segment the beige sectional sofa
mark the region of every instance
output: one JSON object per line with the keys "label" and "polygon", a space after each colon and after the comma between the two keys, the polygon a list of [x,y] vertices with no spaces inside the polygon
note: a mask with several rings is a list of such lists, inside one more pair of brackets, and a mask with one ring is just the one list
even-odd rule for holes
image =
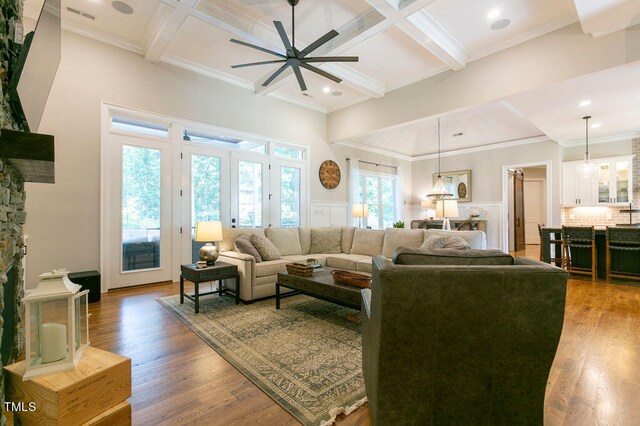
{"label": "beige sectional sofa", "polygon": [[[237,265],[240,276],[240,291],[242,300],[249,301],[275,295],[275,284],[278,272],[285,272],[287,263],[304,262],[310,258],[316,259],[324,266],[363,272],[372,272],[372,257],[380,255],[391,258],[394,251],[399,247],[417,248],[421,246],[425,239],[431,235],[459,235],[474,249],[486,249],[486,237],[483,231],[448,231],[429,229],[396,229],[376,230],[347,227],[341,227],[341,236],[340,253],[311,253],[311,229],[329,229],[327,228],[298,227],[300,228],[254,228],[250,229],[242,228],[223,229],[223,239],[219,244],[221,261]],[[253,256],[237,252],[234,246],[235,239],[239,236],[254,234],[267,237],[278,249],[283,259],[257,262]],[[224,284],[235,286],[230,282]]]}

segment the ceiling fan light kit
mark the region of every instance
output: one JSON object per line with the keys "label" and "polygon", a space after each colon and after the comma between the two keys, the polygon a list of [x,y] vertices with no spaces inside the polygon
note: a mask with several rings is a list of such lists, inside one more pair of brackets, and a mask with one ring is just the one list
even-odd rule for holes
{"label": "ceiling fan light kit", "polygon": [[296,48],[295,43],[295,7],[300,0],[286,0],[292,6],[292,36],[290,41],[288,37],[281,21],[273,21],[275,27],[282,41],[286,53],[285,55],[259,46],[235,39],[230,39],[231,42],[255,49],[275,56],[281,59],[233,65],[231,68],[238,68],[279,63],[284,64],[279,68],[268,78],[261,85],[265,87],[271,83],[283,72],[289,67],[291,67],[295,75],[301,90],[306,91],[307,87],[300,68],[308,70],[335,82],[340,83],[341,79],[311,64],[313,63],[336,62],[358,62],[359,58],[354,56],[310,57],[308,55],[340,34],[333,29],[309,45],[301,51]]}

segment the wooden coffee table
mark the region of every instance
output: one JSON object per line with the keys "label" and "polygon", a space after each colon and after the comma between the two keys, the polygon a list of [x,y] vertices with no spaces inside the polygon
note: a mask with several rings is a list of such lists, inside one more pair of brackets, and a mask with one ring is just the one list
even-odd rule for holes
{"label": "wooden coffee table", "polygon": [[[306,277],[288,274],[287,272],[278,273],[276,285],[276,309],[280,309],[280,299],[299,294],[303,294],[359,310],[361,309],[361,289],[358,287],[334,283],[331,273],[335,268],[331,268],[325,267],[323,271],[316,272],[310,277]],[[294,290],[293,292],[281,293],[280,287],[285,287]]]}

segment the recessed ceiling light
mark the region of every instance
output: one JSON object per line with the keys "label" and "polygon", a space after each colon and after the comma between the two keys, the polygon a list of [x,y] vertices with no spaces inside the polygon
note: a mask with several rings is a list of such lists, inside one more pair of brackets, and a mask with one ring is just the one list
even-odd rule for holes
{"label": "recessed ceiling light", "polygon": [[504,18],[505,19],[501,19],[495,22],[491,25],[491,29],[495,30],[499,30],[504,28],[508,26],[511,22],[511,20]]}
{"label": "recessed ceiling light", "polygon": [[328,86],[327,86],[323,88],[323,92],[328,94],[329,93],[331,92],[331,88]]}
{"label": "recessed ceiling light", "polygon": [[581,107],[584,107],[590,105],[591,103],[591,101],[589,100],[584,100],[579,103],[580,108]]}
{"label": "recessed ceiling light", "polygon": [[339,91],[335,91],[331,94],[334,96],[338,97],[343,95],[343,92]]}
{"label": "recessed ceiling light", "polygon": [[501,13],[499,9],[492,9],[487,15],[487,19],[490,20],[496,19],[496,18],[500,16],[500,12]]}
{"label": "recessed ceiling light", "polygon": [[112,7],[117,11],[121,13],[126,14],[128,15],[133,14],[134,11],[132,7],[128,4],[122,1],[118,0],[112,2]]}
{"label": "recessed ceiling light", "polygon": [[601,124],[599,123],[593,123],[592,125],[591,123],[591,128],[594,129],[601,127]]}

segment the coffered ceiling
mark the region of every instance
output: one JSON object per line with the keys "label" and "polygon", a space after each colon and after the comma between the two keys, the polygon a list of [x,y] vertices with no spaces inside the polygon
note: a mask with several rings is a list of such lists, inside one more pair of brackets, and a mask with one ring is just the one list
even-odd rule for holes
{"label": "coffered ceiling", "polygon": [[[279,66],[273,65],[232,69],[230,65],[274,59],[269,54],[228,42],[232,37],[283,53],[282,43],[273,25],[274,20],[281,20],[291,38],[291,8],[285,0],[63,0],[63,25],[66,29],[139,54],[149,61],[168,63],[254,91],[257,96],[271,96],[323,112],[332,112],[371,98],[380,98],[390,91],[446,71],[463,69],[473,61],[579,21],[585,33],[598,37],[640,22],[640,0],[432,0],[301,0],[296,9],[296,45],[304,47],[333,28],[341,34],[316,51],[314,55],[359,55],[359,63],[319,63],[320,68],[343,79],[340,85],[303,69],[308,90],[302,94],[290,68],[266,88],[261,85]],[[534,139],[545,135],[569,143],[579,137],[577,126],[564,126],[574,112],[573,103],[552,117],[544,106],[555,102],[553,88],[547,93],[527,93],[517,97],[446,114],[443,118],[443,148],[457,150],[500,143],[517,139]],[[392,141],[403,141],[394,145],[397,155],[415,157],[434,154],[436,147],[434,141],[423,146],[424,135],[434,134],[435,117],[426,119],[345,142],[382,150]],[[25,16],[35,19],[43,0],[25,0]],[[577,91],[578,82],[558,90]],[[632,132],[638,130],[626,122],[619,127]],[[613,96],[613,92],[602,92],[602,97]],[[465,134],[452,139],[453,132]],[[635,111],[626,115],[634,118]]]}

